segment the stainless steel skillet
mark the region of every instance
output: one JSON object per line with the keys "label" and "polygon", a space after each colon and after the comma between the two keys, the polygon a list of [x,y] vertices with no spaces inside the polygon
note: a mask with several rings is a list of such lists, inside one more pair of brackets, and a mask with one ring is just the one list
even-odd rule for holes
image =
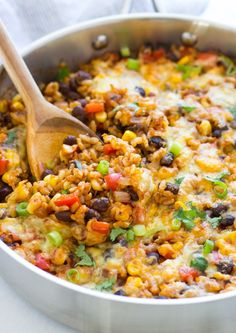
{"label": "stainless steel skillet", "polygon": [[[48,315],[84,333],[165,333],[179,332],[186,333],[197,333],[201,332],[218,333],[232,333],[236,331],[236,291],[234,291],[219,295],[189,299],[173,300],[157,300],[120,297],[86,289],[66,282],[42,271],[25,261],[0,241],[0,272],[7,282],[14,287],[16,291]],[[191,17],[151,14],[138,14],[125,16],[115,16],[92,21],[59,31],[31,45],[24,53],[26,61],[38,82],[46,81],[52,79],[54,75],[54,70],[61,59],[65,59],[73,68],[80,62],[84,62],[108,50],[119,50],[123,44],[127,44],[133,49],[137,49],[146,42],[153,44],[178,42],[184,31],[191,31],[198,35],[198,47],[202,49],[219,49],[223,52],[236,55],[236,30],[204,21]],[[4,71],[3,71],[0,76],[0,97],[11,87]],[[94,49],[94,40],[101,49]]]}

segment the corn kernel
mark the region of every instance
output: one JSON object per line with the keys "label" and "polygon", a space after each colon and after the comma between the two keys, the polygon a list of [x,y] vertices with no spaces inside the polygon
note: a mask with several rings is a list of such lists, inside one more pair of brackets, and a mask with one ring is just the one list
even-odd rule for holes
{"label": "corn kernel", "polygon": [[5,158],[9,161],[9,165],[7,165],[11,168],[19,166],[20,162],[20,160],[19,156],[16,152],[16,151],[11,150],[7,150],[5,153]]}
{"label": "corn kernel", "polygon": [[92,179],[91,182],[91,186],[94,190],[101,191],[102,189],[102,187],[96,179]]}
{"label": "corn kernel", "polygon": [[140,273],[141,266],[141,262],[137,259],[132,260],[134,261],[129,262],[127,266],[127,270],[130,275],[139,275]]}
{"label": "corn kernel", "polygon": [[11,109],[15,111],[22,111],[24,110],[24,106],[20,101],[16,101],[11,104]]}
{"label": "corn kernel", "polygon": [[198,127],[198,130],[200,134],[205,136],[209,135],[212,131],[212,127],[209,121],[207,120],[203,120]]}
{"label": "corn kernel", "polygon": [[54,175],[47,175],[45,178],[44,176],[44,180],[45,182],[53,187],[57,184],[58,177]]}
{"label": "corn kernel", "polygon": [[8,206],[8,204],[6,203],[0,203],[0,209],[3,208],[7,208]]}
{"label": "corn kernel", "polygon": [[133,277],[129,276],[127,279],[126,285],[127,284],[131,284],[135,287],[138,288],[142,287],[142,279],[139,277]]}
{"label": "corn kernel", "polygon": [[182,81],[182,77],[181,74],[177,73],[172,75],[171,76],[169,80],[171,83],[176,84],[180,83]]}
{"label": "corn kernel", "polygon": [[95,118],[98,122],[103,123],[106,121],[107,117],[107,114],[104,110],[103,112],[99,112],[95,114]]}
{"label": "corn kernel", "polygon": [[188,63],[192,60],[190,56],[187,55],[183,57],[178,61],[178,64],[183,65],[187,64]]}
{"label": "corn kernel", "polygon": [[10,169],[9,171],[5,172],[2,177],[3,182],[8,183],[6,184],[10,184],[11,183],[12,173]]}
{"label": "corn kernel", "polygon": [[172,246],[173,245],[166,243],[168,244],[163,244],[158,247],[158,251],[160,254],[162,256],[167,259],[170,259],[175,257],[175,251]]}
{"label": "corn kernel", "polygon": [[222,170],[224,166],[222,162],[219,159],[205,156],[200,156],[196,158],[196,163],[203,171],[210,172],[218,172]]}
{"label": "corn kernel", "polygon": [[129,130],[126,130],[122,137],[123,140],[126,141],[130,142],[131,140],[137,137],[137,135],[133,132]]}
{"label": "corn kernel", "polygon": [[63,265],[67,258],[67,255],[68,257],[66,250],[62,248],[58,248],[57,250],[56,248],[55,254],[53,259],[52,257],[52,262],[56,265]]}
{"label": "corn kernel", "polygon": [[181,208],[185,210],[187,209],[187,206],[181,201],[176,201],[174,205],[175,209],[177,209]]}
{"label": "corn kernel", "polygon": [[7,100],[3,99],[5,100],[0,100],[0,112],[4,112],[3,113],[7,111],[8,104]]}

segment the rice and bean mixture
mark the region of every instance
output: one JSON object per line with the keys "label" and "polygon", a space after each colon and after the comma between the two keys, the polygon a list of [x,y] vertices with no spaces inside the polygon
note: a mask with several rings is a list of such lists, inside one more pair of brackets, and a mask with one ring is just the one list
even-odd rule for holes
{"label": "rice and bean mixture", "polygon": [[64,62],[60,66],[56,80],[44,85],[42,89],[46,99],[83,122],[96,132],[101,140],[83,135],[79,137],[69,136],[65,139],[57,160],[52,160],[45,166],[40,180],[36,181],[30,174],[26,156],[25,141],[25,123],[26,111],[21,97],[17,94],[12,100],[0,99],[0,176],[0,239],[29,262],[58,277],[86,287],[123,296],[155,298],[185,298],[225,292],[236,289],[236,119],[236,67],[233,60],[217,52],[200,52],[194,48],[182,46],[172,46],[168,49],[161,47],[154,49],[145,46],[135,55],[126,47],[122,48],[120,54],[110,53],[81,66],[77,72],[71,72]]}

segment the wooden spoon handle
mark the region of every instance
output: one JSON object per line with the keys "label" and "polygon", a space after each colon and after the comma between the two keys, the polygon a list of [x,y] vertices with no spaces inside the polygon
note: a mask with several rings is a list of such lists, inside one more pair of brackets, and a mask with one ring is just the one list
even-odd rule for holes
{"label": "wooden spoon handle", "polygon": [[[0,19],[0,56],[4,63],[6,69],[14,84],[21,95],[24,101],[26,106],[33,105],[34,101],[40,102],[39,101],[44,100],[42,95],[39,89],[27,67],[24,61],[18,52],[6,30],[3,24]],[[31,109],[32,111],[32,107],[27,109]]]}

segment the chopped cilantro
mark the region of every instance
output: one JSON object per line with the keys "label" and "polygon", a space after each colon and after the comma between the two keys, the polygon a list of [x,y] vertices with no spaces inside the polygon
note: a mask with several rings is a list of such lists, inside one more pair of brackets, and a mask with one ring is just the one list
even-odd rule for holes
{"label": "chopped cilantro", "polygon": [[189,202],[188,205],[190,209],[189,210],[185,210],[182,208],[181,208],[174,213],[174,218],[182,222],[187,230],[191,230],[194,228],[195,224],[194,222],[195,218],[200,217],[198,218],[204,219],[206,215],[206,213],[205,212],[200,210],[193,205],[192,202]]}
{"label": "chopped cilantro", "polygon": [[113,277],[109,279],[108,279],[101,283],[97,285],[95,289],[99,291],[111,291],[116,281],[114,277]]}
{"label": "chopped cilantro", "polygon": [[113,243],[115,241],[117,237],[126,233],[127,231],[127,230],[120,228],[113,228],[111,231],[110,235],[110,239]]}
{"label": "chopped cilantro", "polygon": [[234,62],[229,57],[225,56],[223,56],[223,55],[219,57],[219,61],[222,63],[226,70],[226,76],[232,76],[236,74],[236,67]]}
{"label": "chopped cilantro", "polygon": [[183,181],[185,177],[184,176],[182,177],[176,178],[175,180],[175,184],[180,185]]}
{"label": "chopped cilantro", "polygon": [[126,235],[126,239],[129,243],[129,241],[133,241],[135,239],[135,235],[132,229],[129,229],[126,234],[125,237]]}
{"label": "chopped cilantro", "polygon": [[63,81],[65,77],[66,78],[70,73],[70,72],[67,66],[62,66],[64,67],[61,67],[58,69],[57,78],[58,81]]}
{"label": "chopped cilantro", "polygon": [[80,265],[81,266],[94,266],[95,264],[92,258],[87,253],[85,250],[85,245],[81,244],[75,251],[75,255],[81,259],[76,265],[76,266]]}
{"label": "chopped cilantro", "polygon": [[205,179],[211,181],[209,182],[213,182],[213,183],[217,181],[221,181],[223,177],[224,178],[226,175],[230,175],[231,174],[227,171],[224,171],[218,174],[218,175],[214,177],[206,176]]}
{"label": "chopped cilantro", "polygon": [[16,136],[16,132],[14,129],[8,132],[7,140],[4,142],[7,144],[13,144],[15,142]]}
{"label": "chopped cilantro", "polygon": [[216,217],[210,218],[212,217],[207,217],[207,221],[212,227],[213,228],[217,228],[219,224],[222,219],[222,217]]}

